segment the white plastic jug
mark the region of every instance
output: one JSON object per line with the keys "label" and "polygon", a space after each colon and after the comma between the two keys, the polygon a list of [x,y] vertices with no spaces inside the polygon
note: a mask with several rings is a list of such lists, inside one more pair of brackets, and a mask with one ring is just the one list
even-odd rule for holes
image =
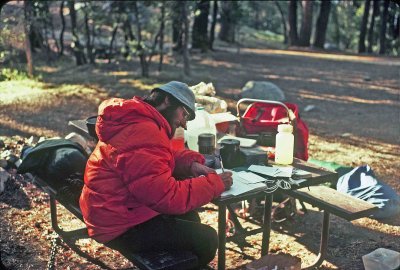
{"label": "white plastic jug", "polygon": [[202,134],[203,133],[210,133],[216,136],[216,127],[214,122],[210,116],[208,112],[205,111],[203,107],[198,107],[196,110],[195,114],[196,116],[194,120],[188,122],[187,125],[187,129],[185,135],[186,135],[186,139],[189,149],[196,151],[198,151],[198,135]]}
{"label": "white plastic jug", "polygon": [[379,248],[374,251],[370,253],[363,256],[362,257],[363,262],[365,269],[366,270],[388,270],[399,269],[400,265],[400,253],[395,251],[383,248]]}
{"label": "white plastic jug", "polygon": [[278,132],[276,136],[275,157],[275,161],[278,165],[279,164],[285,165],[292,164],[293,160],[294,143],[293,128],[290,124],[280,124],[282,125],[278,125]]}

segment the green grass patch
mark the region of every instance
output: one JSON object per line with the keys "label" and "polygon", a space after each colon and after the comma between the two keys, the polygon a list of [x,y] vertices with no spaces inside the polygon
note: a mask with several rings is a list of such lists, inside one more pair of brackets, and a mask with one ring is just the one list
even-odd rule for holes
{"label": "green grass patch", "polygon": [[19,80],[24,80],[29,78],[28,74],[27,73],[14,68],[2,68],[1,70],[0,77],[0,81],[4,81]]}
{"label": "green grass patch", "polygon": [[238,40],[242,47],[259,48],[268,48],[283,49],[287,47],[287,45],[283,44],[284,39],[283,35],[274,33],[270,31],[262,30],[256,30],[252,28],[244,26],[240,28],[238,36]]}

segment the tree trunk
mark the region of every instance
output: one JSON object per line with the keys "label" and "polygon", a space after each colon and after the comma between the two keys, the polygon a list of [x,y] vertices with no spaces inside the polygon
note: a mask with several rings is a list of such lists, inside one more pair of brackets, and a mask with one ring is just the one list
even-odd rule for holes
{"label": "tree trunk", "polygon": [[391,22],[390,25],[389,23],[391,31],[390,32],[392,37],[394,40],[399,38],[400,36],[400,16],[397,11],[397,14],[396,11],[398,10],[397,4],[391,1],[389,5],[390,10],[395,12],[389,12],[390,17],[389,22]]}
{"label": "tree trunk", "polygon": [[[0,3],[0,14],[1,16],[1,11],[3,7],[8,1],[3,1],[1,2]],[[9,1],[10,1],[11,0],[9,0]]]}
{"label": "tree trunk", "polygon": [[[391,1],[389,1],[387,14],[387,18],[386,20],[388,23],[386,27],[389,28],[385,31],[387,31],[387,36],[389,37],[390,36],[393,40],[397,39],[398,36],[399,38],[400,31],[400,27],[399,29],[400,23],[400,17],[396,12],[398,8],[397,7],[395,3]],[[385,1],[384,3],[382,12],[384,12],[385,5]],[[383,16],[383,13],[380,15]]]}
{"label": "tree trunk", "polygon": [[130,23],[129,19],[130,18],[126,19],[123,25],[124,37],[125,45],[125,50],[124,57],[128,57],[130,52],[130,49],[129,42],[135,40],[135,36],[133,34]]}
{"label": "tree trunk", "polygon": [[59,15],[60,13],[61,23],[62,25],[60,33],[59,40],[60,47],[59,56],[63,55],[64,47],[64,39],[65,23],[65,18],[63,13],[64,5],[64,1],[61,1]]}
{"label": "tree trunk", "polygon": [[299,41],[298,39],[297,24],[297,1],[295,0],[290,0],[289,5],[288,23],[289,25],[289,45],[293,46],[297,46]]}
{"label": "tree trunk", "polygon": [[119,16],[112,32],[112,36],[110,42],[108,50],[108,63],[111,63],[111,60],[113,52],[113,43],[114,43],[117,31],[118,30],[120,17]]}
{"label": "tree trunk", "polygon": [[380,38],[379,54],[385,54],[386,50],[386,30],[387,24],[388,10],[390,2],[389,0],[384,0],[383,9],[381,15],[381,19],[380,36],[379,40]]}
{"label": "tree trunk", "polygon": [[84,16],[85,31],[86,37],[86,44],[87,56],[88,54],[90,64],[94,64],[95,62],[94,54],[93,52],[93,48],[92,43],[93,45],[93,38],[91,43],[91,36],[89,28],[89,22],[87,9],[89,4],[85,3]]}
{"label": "tree trunk", "polygon": [[400,16],[397,16],[397,20],[395,30],[394,28],[394,33],[396,33],[393,37],[397,39],[398,37],[399,39],[400,33]]}
{"label": "tree trunk", "polygon": [[221,15],[220,13],[221,29],[219,34],[219,38],[224,41],[230,43],[234,43],[235,41],[235,27],[236,27],[235,23],[234,12],[237,7],[237,2],[231,1],[225,1],[221,2]]}
{"label": "tree trunk", "polygon": [[54,26],[53,21],[52,15],[50,11],[50,5],[47,5],[48,10],[47,12],[49,15],[49,21],[51,32],[51,36],[54,41],[54,42],[56,49],[56,53],[59,54],[60,49],[58,43],[57,39],[56,39]]}
{"label": "tree trunk", "polygon": [[160,34],[160,41],[159,46],[160,56],[159,60],[158,71],[162,71],[163,58],[164,54],[164,38],[165,20],[165,2],[162,2],[161,5],[161,9]]}
{"label": "tree trunk", "polygon": [[365,39],[367,27],[368,20],[370,7],[370,1],[372,0],[365,0],[365,3],[363,16],[360,28],[359,42],[358,47],[358,52],[360,53],[364,53],[366,49],[365,46]]}
{"label": "tree trunk", "polygon": [[249,1],[249,3],[254,13],[254,23],[253,25],[254,29],[259,30],[260,30],[260,24],[261,24],[260,20],[260,16],[261,10],[260,9],[259,2],[257,1]]}
{"label": "tree trunk", "polygon": [[324,46],[325,40],[327,27],[328,25],[329,18],[331,6],[331,2],[330,0],[326,0],[321,2],[320,11],[317,21],[316,30],[316,34],[314,44],[315,47],[324,49]]}
{"label": "tree trunk", "polygon": [[[34,11],[32,11],[30,17],[31,22],[30,24],[29,31],[29,35],[32,52],[35,52],[35,48],[37,48],[43,50],[44,48],[43,41],[43,37],[40,31],[35,27],[35,22],[34,24],[35,18]],[[33,2],[28,1],[28,5],[30,5],[32,6],[28,9],[32,10],[33,9],[32,4],[33,6]]]}
{"label": "tree trunk", "polygon": [[26,1],[24,3],[24,15],[25,19],[24,23],[25,43],[25,50],[27,62],[27,72],[29,77],[33,77],[33,68],[32,53],[30,40],[29,35],[30,31],[31,23],[30,19],[32,14],[31,15],[30,5],[31,4]]}
{"label": "tree trunk", "polygon": [[183,14],[182,16],[183,10],[182,12],[183,6],[183,2],[177,1],[173,1],[171,9],[172,9],[172,32],[173,36],[172,36],[174,47],[173,45],[173,50],[176,51],[180,52],[182,50],[183,42],[182,37],[183,39]]}
{"label": "tree trunk", "polygon": [[310,40],[312,28],[313,12],[313,2],[310,0],[304,0],[302,1],[303,11],[302,23],[301,25],[299,41],[299,46],[303,46],[306,47],[310,45]]}
{"label": "tree trunk", "polygon": [[143,77],[149,77],[149,69],[148,64],[146,60],[146,54],[142,46],[141,26],[138,7],[136,0],[133,4],[134,13],[136,18],[137,36],[137,50],[141,66],[142,74]]}
{"label": "tree trunk", "polygon": [[340,47],[341,40],[340,31],[340,25],[339,21],[337,8],[335,8],[332,15],[334,23],[334,30],[335,28],[334,35],[334,39],[336,44],[339,49]]}
{"label": "tree trunk", "polygon": [[367,48],[368,53],[372,53],[373,49],[372,48],[374,41],[374,35],[375,17],[377,16],[379,9],[379,2],[377,1],[373,1],[373,10],[371,18],[370,25],[368,32],[368,50]]}
{"label": "tree trunk", "polygon": [[210,5],[210,0],[201,0],[196,3],[195,16],[192,31],[192,47],[199,49],[203,52],[207,51],[208,47],[208,20]]}
{"label": "tree trunk", "polygon": [[189,54],[189,47],[188,49],[189,43],[189,21],[187,8],[187,4],[186,2],[182,2],[183,7],[182,9],[182,13],[184,28],[183,48],[183,55],[184,69],[184,73],[187,77],[191,75],[190,65]]}
{"label": "tree trunk", "polygon": [[212,51],[213,49],[213,44],[215,37],[215,29],[217,21],[218,7],[218,2],[219,1],[215,0],[213,2],[213,13],[211,26],[210,30],[209,47]]}
{"label": "tree trunk", "polygon": [[91,44],[93,52],[92,51],[92,56],[94,60],[95,63],[96,55],[96,49],[94,45],[96,41],[95,42],[97,35],[96,37],[97,32],[96,34],[96,28],[94,23],[92,23],[90,32],[91,34]]}
{"label": "tree trunk", "polygon": [[71,30],[73,38],[73,42],[71,45],[72,48],[76,59],[76,63],[78,66],[81,65],[86,64],[86,59],[84,54],[83,53],[83,49],[79,41],[79,38],[76,32],[76,15],[75,6],[74,8],[75,1],[73,0],[69,0],[68,3],[70,12],[71,22]]}
{"label": "tree trunk", "polygon": [[49,63],[52,59],[51,58],[50,45],[48,39],[49,34],[48,33],[48,28],[49,20],[50,16],[51,16],[49,11],[48,2],[43,2],[44,8],[43,6],[44,11],[43,13],[44,21],[43,25],[44,41],[44,46],[46,53],[46,58]]}
{"label": "tree trunk", "polygon": [[151,48],[149,56],[147,61],[148,63],[149,68],[152,62],[152,58],[156,53],[156,48],[159,43],[161,30],[161,25],[160,23],[160,28],[157,34],[155,35],[153,44]]}
{"label": "tree trunk", "polygon": [[281,17],[281,20],[283,29],[284,41],[283,43],[286,44],[288,43],[287,29],[287,25],[286,25],[287,23],[282,9],[278,1],[274,1],[274,2],[277,7]]}

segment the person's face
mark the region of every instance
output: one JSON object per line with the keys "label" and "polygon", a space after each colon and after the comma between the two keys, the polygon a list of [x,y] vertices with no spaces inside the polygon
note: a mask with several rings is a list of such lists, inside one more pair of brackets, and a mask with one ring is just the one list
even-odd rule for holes
{"label": "person's face", "polygon": [[175,107],[170,106],[159,112],[165,117],[165,118],[170,125],[173,136],[175,134],[175,130],[179,127],[182,127],[186,129],[186,124],[189,117],[189,113],[185,107],[181,106]]}

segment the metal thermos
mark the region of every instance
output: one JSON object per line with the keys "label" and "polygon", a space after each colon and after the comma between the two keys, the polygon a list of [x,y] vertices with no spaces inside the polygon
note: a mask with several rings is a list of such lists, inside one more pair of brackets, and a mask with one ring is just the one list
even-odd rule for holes
{"label": "metal thermos", "polygon": [[203,133],[198,136],[198,141],[199,153],[204,154],[213,155],[215,151],[215,135],[210,133]]}
{"label": "metal thermos", "polygon": [[220,142],[221,146],[220,150],[220,154],[225,168],[232,168],[237,167],[241,165],[242,161],[240,150],[240,141],[235,139],[225,139]]}

